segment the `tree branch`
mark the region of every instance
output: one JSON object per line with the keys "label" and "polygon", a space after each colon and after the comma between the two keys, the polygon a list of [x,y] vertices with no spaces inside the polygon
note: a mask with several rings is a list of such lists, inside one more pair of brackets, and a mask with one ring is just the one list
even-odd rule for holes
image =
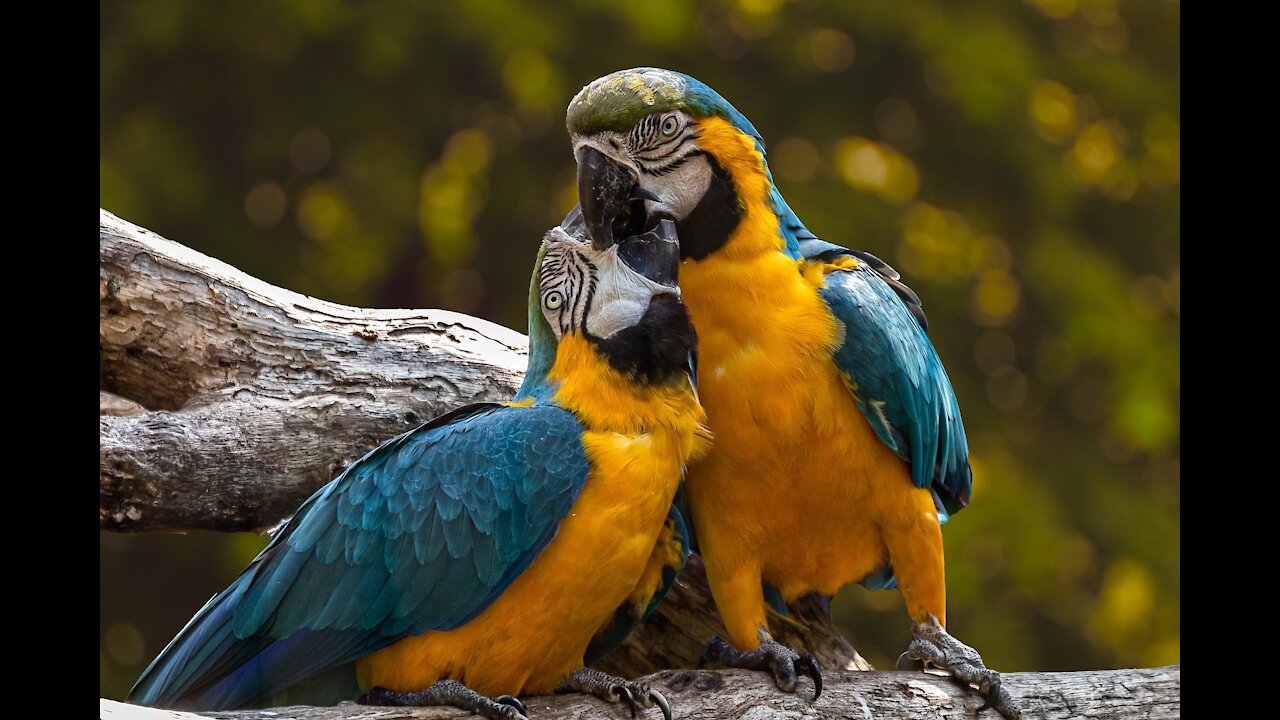
{"label": "tree branch", "polygon": [[[100,218],[100,528],[119,531],[255,530],[275,525],[349,463],[384,440],[472,400],[509,400],[523,372],[526,356],[525,336],[483,320],[441,310],[370,310],[337,305],[278,288],[102,211]],[[817,598],[796,602],[789,617],[771,620],[776,639],[818,658],[827,681],[822,699],[810,704],[807,684],[799,697],[781,693],[761,673],[662,670],[652,681],[671,700],[681,720],[701,718],[843,717],[869,718],[971,717],[978,700],[946,679],[918,673],[853,673],[871,668],[840,633]],[[1005,683],[1028,717],[1165,718],[1179,714],[1179,666],[1151,670],[1008,674]],[[692,667],[710,635],[724,633],[699,560],[695,555],[654,617],[596,667],[630,678],[665,668]],[[403,711],[344,707],[275,709],[277,719],[460,717],[460,711]],[[537,715],[624,717],[621,708],[606,708],[598,700],[572,695],[537,699],[528,705]],[[179,718],[184,715],[102,700],[102,717]],[[228,719],[268,717],[252,711],[208,715]]]}
{"label": "tree branch", "polygon": [[[763,673],[733,670],[709,671],[665,670],[644,679],[669,699],[676,720],[709,720],[747,718],[753,720],[818,719],[914,720],[928,718],[982,718],[996,713],[975,714],[981,698],[944,677],[917,672],[828,672],[822,697],[813,703],[810,684],[803,684],[798,694],[781,693]],[[1053,673],[1005,673],[1004,685],[1021,707],[1025,717],[1046,720],[1160,720],[1180,718],[1180,664],[1161,668]],[[295,707],[271,708],[271,715],[256,711],[191,714],[141,708],[108,700],[101,700],[101,720],[195,720],[200,717],[227,720],[429,720],[466,717],[470,714],[454,709],[424,708],[372,708],[346,703],[333,708]],[[607,718],[622,720],[629,716],[623,707],[578,694],[524,698],[531,718]],[[648,710],[645,720],[662,717],[656,710]]]}
{"label": "tree branch", "polygon": [[252,530],[274,526],[348,463],[382,441],[467,402],[508,400],[522,377],[528,345],[524,335],[483,320],[444,310],[371,310],[338,305],[281,289],[105,212],[100,213],[100,390],[131,403],[132,414],[104,414],[100,419],[100,528],[119,531]]}

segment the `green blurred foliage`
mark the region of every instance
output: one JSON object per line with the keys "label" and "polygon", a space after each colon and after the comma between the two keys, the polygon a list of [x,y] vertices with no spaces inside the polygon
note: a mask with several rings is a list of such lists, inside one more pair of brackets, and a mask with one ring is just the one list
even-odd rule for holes
{"label": "green blurred foliage", "polygon": [[[758,0],[530,3],[524,0],[477,0],[465,3],[112,0],[101,4],[101,205],[121,216],[282,286],[338,302],[381,307],[446,307],[523,329],[525,288],[537,241],[576,201],[573,166],[562,111],[581,84],[619,68],[652,64],[688,72],[719,90],[764,133],[780,189],[809,227],[825,239],[874,252],[895,264],[925,301],[932,335],[957,390],[974,454],[974,504],[947,524],[949,626],[1001,670],[1094,668],[1178,662],[1180,652],[1179,5],[1165,0],[887,1]],[[265,542],[259,536],[101,537],[101,693],[116,698],[208,596],[225,586]],[[909,639],[909,624],[897,592],[842,591],[833,608],[858,648],[879,666],[889,666]]]}

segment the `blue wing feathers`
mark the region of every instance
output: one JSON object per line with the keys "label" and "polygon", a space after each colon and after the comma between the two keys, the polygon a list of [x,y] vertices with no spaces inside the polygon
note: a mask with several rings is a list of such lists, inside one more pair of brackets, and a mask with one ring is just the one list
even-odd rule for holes
{"label": "blue wing feathers", "polygon": [[308,499],[244,573],[197,614],[143,674],[130,697],[143,704],[223,709],[262,701],[320,673],[345,664],[407,636],[458,626],[483,611],[533,560],[550,541],[586,481],[589,468],[581,442],[582,428],[570,412],[548,405],[521,408],[480,403],[442,416],[373,450]]}
{"label": "blue wing feathers", "polygon": [[935,491],[947,512],[953,513],[968,504],[971,486],[967,444],[958,404],[946,372],[923,328],[897,292],[866,262],[851,269],[831,272],[819,292],[845,330],[845,339],[834,355],[837,365],[849,380],[856,403],[882,441],[910,464],[915,485]]}
{"label": "blue wing feathers", "polygon": [[830,261],[844,255],[861,261],[856,268],[832,272],[820,294],[845,328],[845,337],[834,359],[853,387],[856,402],[881,440],[911,465],[915,485],[932,489],[941,506],[941,518],[968,505],[972,481],[966,441],[958,404],[945,370],[925,332],[928,324],[918,295],[900,280],[900,275],[891,266],[870,253],[848,249],[819,239],[805,227],[774,187],[771,198],[788,254],[797,259]]}

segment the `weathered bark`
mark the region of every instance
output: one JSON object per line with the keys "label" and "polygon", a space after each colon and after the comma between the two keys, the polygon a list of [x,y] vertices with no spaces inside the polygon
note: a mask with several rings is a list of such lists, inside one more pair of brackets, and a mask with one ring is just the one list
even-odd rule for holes
{"label": "weathered bark", "polygon": [[[101,292],[100,333],[101,433],[100,528],[119,531],[252,530],[273,526],[350,462],[384,440],[469,401],[510,399],[524,371],[527,342],[523,335],[482,320],[439,310],[368,310],[332,304],[278,288],[102,211],[100,237]],[[599,667],[630,678],[665,668],[693,666],[710,636],[724,632],[696,557],[654,617]],[[871,669],[816,603],[799,602],[791,622],[776,619],[771,626],[780,641],[815,655],[824,668]]]}
{"label": "weathered bark", "polygon": [[[698,671],[666,670],[645,679],[669,699],[676,720],[836,718],[894,720],[995,717],[994,711],[975,714],[981,698],[945,678],[918,672],[829,672],[822,697],[814,703],[807,683],[798,695],[781,693],[764,674],[741,671]],[[1005,673],[1004,683],[1029,720],[1160,720],[1180,718],[1180,665],[1161,668],[1054,673]],[[454,709],[424,708],[372,708],[347,703],[333,708],[292,707],[271,709],[271,715],[256,711],[190,714],[142,708],[102,699],[100,715],[101,720],[192,720],[205,717],[226,720],[420,720],[468,717],[468,713]],[[608,718],[620,720],[629,716],[623,706],[607,704],[595,698],[574,694],[523,699],[531,718]],[[643,715],[644,720],[662,718],[655,708]]]}
{"label": "weathered bark", "polygon": [[509,399],[523,374],[527,342],[522,334],[483,320],[443,310],[370,310],[334,304],[278,288],[103,211],[100,218],[100,390],[116,398],[103,397],[100,424],[100,528],[119,531],[252,530],[274,526],[345,465],[384,440],[464,403]]}

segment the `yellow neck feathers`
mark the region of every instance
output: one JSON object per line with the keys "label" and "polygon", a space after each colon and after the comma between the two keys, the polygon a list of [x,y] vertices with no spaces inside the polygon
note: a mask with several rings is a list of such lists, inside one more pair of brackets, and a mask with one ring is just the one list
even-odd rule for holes
{"label": "yellow neck feathers", "polygon": [[585,337],[576,332],[562,336],[557,348],[556,359],[548,375],[550,381],[560,383],[554,397],[555,403],[575,413],[588,429],[634,435],[665,429],[675,430],[678,434],[701,437],[704,443],[710,436],[705,427],[705,414],[691,386],[685,381],[671,385],[646,385],[639,383],[613,368]]}
{"label": "yellow neck feathers", "polygon": [[739,131],[723,118],[709,117],[699,121],[698,145],[711,155],[732,178],[743,206],[744,213],[739,225],[725,246],[715,252],[729,260],[742,260],[767,252],[777,252],[783,248],[785,243],[779,231],[777,216],[769,204],[771,188],[765,173],[765,163],[762,154],[756,149],[755,139]]}

